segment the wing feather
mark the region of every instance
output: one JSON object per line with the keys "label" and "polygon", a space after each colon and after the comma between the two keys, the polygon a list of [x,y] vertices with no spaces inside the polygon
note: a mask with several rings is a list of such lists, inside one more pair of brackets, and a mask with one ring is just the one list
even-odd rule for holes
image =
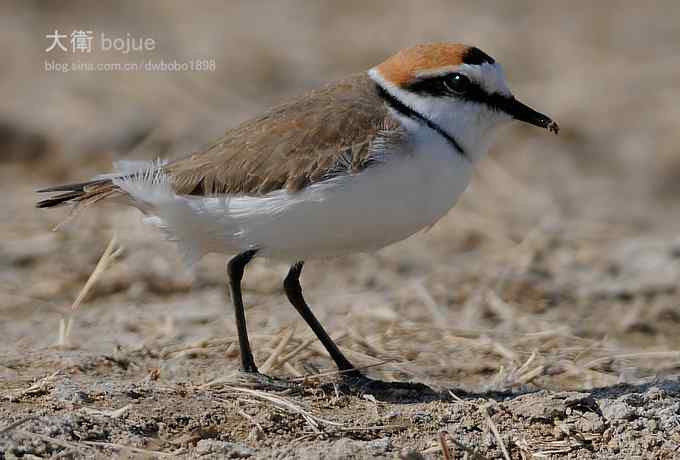
{"label": "wing feather", "polygon": [[370,78],[364,73],[335,83],[275,108],[261,116],[245,122],[228,132],[205,151],[168,164],[164,168],[176,192],[189,195],[232,194],[261,195],[279,189],[298,191],[313,183],[341,173],[357,172],[373,164],[382,152],[393,142],[400,142],[404,134],[398,122],[391,117]]}

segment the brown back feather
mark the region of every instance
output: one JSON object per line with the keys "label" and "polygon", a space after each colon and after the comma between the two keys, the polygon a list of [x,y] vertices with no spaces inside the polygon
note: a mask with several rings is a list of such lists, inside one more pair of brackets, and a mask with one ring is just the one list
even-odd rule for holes
{"label": "brown back feather", "polygon": [[261,116],[247,121],[231,130],[205,151],[171,163],[164,167],[177,194],[246,194],[257,195],[284,188],[294,192],[344,168],[355,173],[371,164],[374,143],[377,139],[388,143],[397,140],[403,134],[398,123],[391,118],[372,81],[363,73],[338,82],[272,109]]}

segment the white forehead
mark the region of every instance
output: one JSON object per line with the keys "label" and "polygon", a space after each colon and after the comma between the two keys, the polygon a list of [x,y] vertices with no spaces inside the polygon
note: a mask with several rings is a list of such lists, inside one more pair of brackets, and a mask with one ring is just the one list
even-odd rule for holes
{"label": "white forehead", "polygon": [[492,94],[496,93],[507,96],[511,95],[510,89],[508,88],[505,76],[501,66],[497,63],[491,63],[485,62],[479,65],[462,64],[458,66],[457,71],[465,75],[480,85],[487,93]]}

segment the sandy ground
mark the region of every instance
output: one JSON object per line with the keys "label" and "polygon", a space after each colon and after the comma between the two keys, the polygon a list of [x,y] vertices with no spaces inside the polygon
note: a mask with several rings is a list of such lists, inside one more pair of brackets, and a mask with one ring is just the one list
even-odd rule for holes
{"label": "sandy ground", "polygon": [[[527,0],[512,2],[285,2],[254,4],[124,2],[109,6],[87,2],[35,6],[19,2],[0,5],[0,50],[0,190],[0,458],[162,457],[211,458],[678,458],[680,454],[680,247],[677,194],[680,190],[680,59],[678,55],[680,8],[676,2],[570,2],[569,6]],[[142,224],[137,211],[116,207],[93,208],[57,232],[51,231],[68,213],[34,209],[35,189],[108,171],[112,160],[174,157],[197,150],[234,124],[283,99],[337,77],[367,68],[401,47],[437,39],[475,43],[503,64],[513,90],[522,100],[554,117],[562,127],[559,138],[519,124],[504,128],[461,203],[432,229],[377,253],[308,263],[302,280],[309,303],[349,357],[375,379],[423,383],[432,390],[351,393],[340,384],[330,360],[285,299],[280,283],[288,267],[266,260],[256,260],[246,271],[245,298],[255,357],[272,375],[295,380],[301,387],[292,393],[253,390],[234,377],[238,366],[235,326],[224,293],[225,257],[208,256],[192,272],[185,269],[172,244]],[[153,52],[46,53],[47,35],[58,29],[63,33],[84,29],[113,36],[153,37],[159,45]],[[169,60],[215,59],[214,72],[48,72],[44,61],[109,63]],[[70,310],[115,233],[112,256],[76,312]]]}

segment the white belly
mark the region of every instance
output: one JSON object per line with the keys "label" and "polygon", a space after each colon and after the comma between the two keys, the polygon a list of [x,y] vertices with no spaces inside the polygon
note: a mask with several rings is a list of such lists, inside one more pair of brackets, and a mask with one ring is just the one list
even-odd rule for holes
{"label": "white belly", "polygon": [[261,255],[289,260],[302,260],[376,250],[405,238],[434,223],[452,207],[469,183],[471,164],[446,145],[434,143],[427,149],[417,149],[414,153],[388,155],[384,163],[373,166],[357,174],[340,176],[310,186],[299,192],[276,191],[264,196],[200,197],[175,195],[167,184],[155,184],[152,191],[146,186],[141,190],[133,184],[121,184],[134,198],[152,205],[152,216],[147,219],[162,228],[173,239],[178,240],[183,253],[192,263],[208,252],[233,253],[257,247]]}

